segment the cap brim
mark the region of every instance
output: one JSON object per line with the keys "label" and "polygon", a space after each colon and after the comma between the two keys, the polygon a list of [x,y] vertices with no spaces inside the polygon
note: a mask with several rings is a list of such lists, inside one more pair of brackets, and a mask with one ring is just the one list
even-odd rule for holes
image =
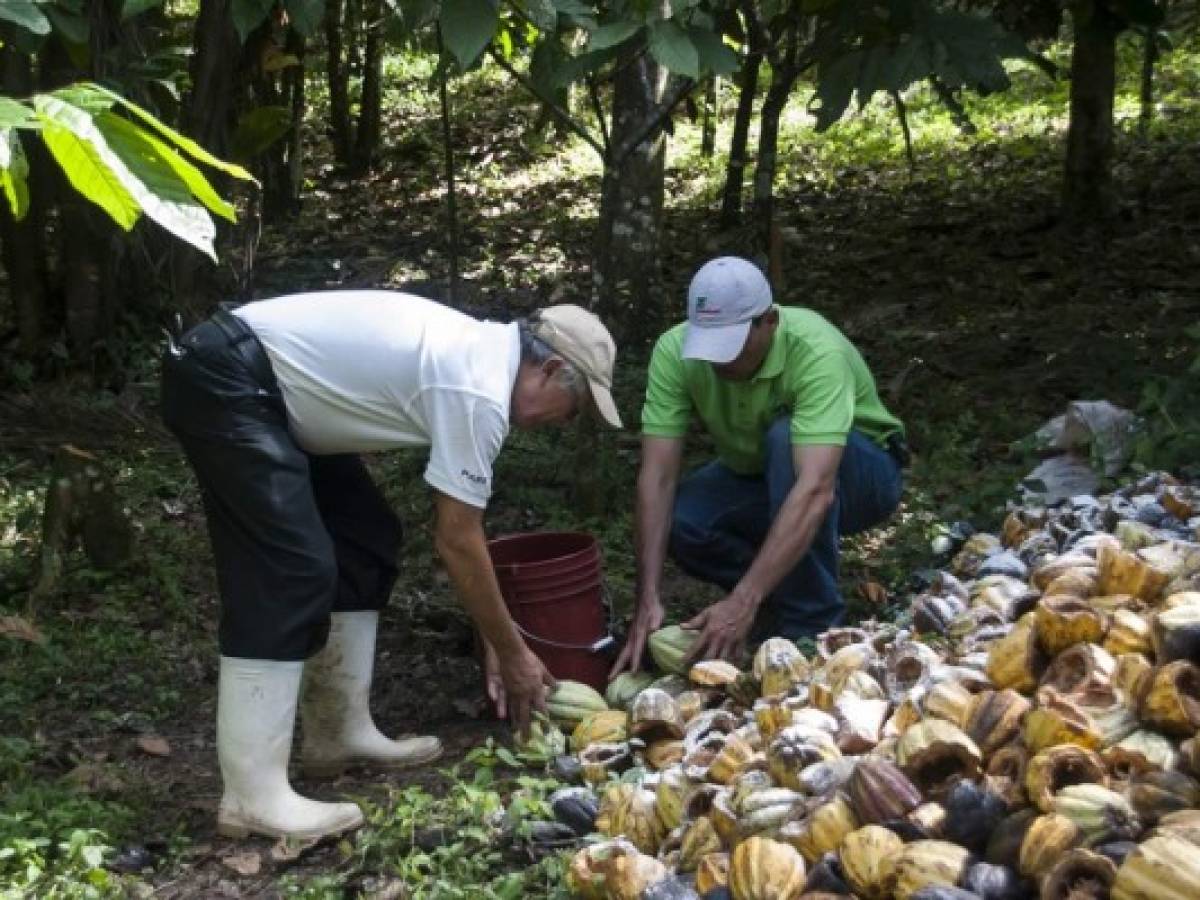
{"label": "cap brim", "polygon": [[596,411],[605,422],[614,428],[619,429],[623,427],[616,405],[609,390],[596,382],[589,380],[588,383]]}
{"label": "cap brim", "polygon": [[730,362],[738,356],[744,347],[751,325],[750,321],[730,325],[703,327],[690,323],[686,327],[681,355],[687,359],[697,359],[721,364]]}

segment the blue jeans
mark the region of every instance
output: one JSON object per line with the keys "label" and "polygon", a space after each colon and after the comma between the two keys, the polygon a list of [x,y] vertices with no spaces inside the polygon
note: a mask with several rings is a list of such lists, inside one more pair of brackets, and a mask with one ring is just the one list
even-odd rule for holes
{"label": "blue jeans", "polygon": [[[765,472],[756,476],[740,475],[718,461],[705,464],[682,479],[677,489],[669,547],[670,555],[686,573],[730,591],[747,571],[796,480],[788,418],[776,420],[767,432]],[[807,553],[761,606],[750,638],[754,644],[774,634],[792,639],[814,635],[841,622],[846,609],[838,588],[839,536],[860,532],[885,520],[898,506],[902,489],[901,466],[889,453],[857,431],[850,432],[839,467],[834,500]]]}

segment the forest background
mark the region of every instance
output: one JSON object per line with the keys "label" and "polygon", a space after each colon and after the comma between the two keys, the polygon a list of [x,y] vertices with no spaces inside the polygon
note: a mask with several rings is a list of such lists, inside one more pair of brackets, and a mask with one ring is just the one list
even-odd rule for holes
{"label": "forest background", "polygon": [[[10,0],[0,7],[0,343],[0,896],[346,896],[404,890],[413,896],[552,896],[562,863],[523,841],[554,783],[517,764],[504,731],[484,716],[470,629],[431,553],[421,458],[395,453],[372,465],[407,526],[402,575],[386,619],[375,705],[391,731],[438,730],[453,748],[447,769],[402,784],[364,780],[334,787],[364,799],[372,824],[353,841],[291,857],[220,841],[212,835],[215,588],[196,486],[155,412],[162,327],[201,318],[217,302],[342,286],[414,289],[476,314],[506,319],[547,302],[582,302],[609,320],[621,346],[618,393],[627,433],[515,436],[501,457],[489,532],[582,528],[599,536],[617,619],[627,611],[632,583],[631,516],[638,419],[649,341],[683,314],[687,278],[710,255],[743,253],[769,270],[781,303],[809,305],[834,320],[866,354],[888,404],[905,418],[916,454],[901,512],[887,528],[847,546],[844,587],[857,615],[893,618],[967,522],[990,526],[1037,455],[1026,436],[1070,400],[1105,398],[1138,411],[1143,424],[1132,467],[1188,472],[1200,448],[1196,267],[1200,260],[1200,51],[1195,3],[1089,0],[1065,6],[1045,0],[764,0],[590,4],[575,0],[199,0]],[[115,503],[100,527],[45,527],[61,474],[94,471]],[[672,572],[671,609],[682,617],[712,593]]]}

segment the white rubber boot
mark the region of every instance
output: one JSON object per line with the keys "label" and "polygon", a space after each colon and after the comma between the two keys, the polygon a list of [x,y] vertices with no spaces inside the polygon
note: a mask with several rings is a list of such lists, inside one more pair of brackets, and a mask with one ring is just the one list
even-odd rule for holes
{"label": "white rubber boot", "polygon": [[288,771],[298,697],[304,663],[220,657],[217,726],[218,755],[225,790],[218,810],[217,831],[223,836],[239,838],[252,834],[308,840],[335,835],[361,826],[365,820],[357,804],[318,802],[301,797],[289,786]]}
{"label": "white rubber boot", "polygon": [[326,777],[339,774],[352,766],[363,765],[387,769],[396,769],[429,763],[442,755],[442,745],[436,737],[416,737],[392,740],[377,730],[370,713],[369,702],[379,615],[376,610],[332,613],[329,637],[325,649],[307,661],[301,713],[303,741],[302,768],[307,776]]}

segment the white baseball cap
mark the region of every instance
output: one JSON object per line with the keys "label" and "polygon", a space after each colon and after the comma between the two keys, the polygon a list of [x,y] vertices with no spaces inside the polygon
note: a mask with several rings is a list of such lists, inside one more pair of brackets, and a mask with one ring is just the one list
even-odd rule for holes
{"label": "white baseball cap", "polygon": [[596,410],[606,423],[615,428],[622,428],[621,419],[611,393],[616,347],[611,334],[598,317],[589,311],[573,304],[561,304],[537,310],[529,318],[530,332],[581,371],[587,381]]}
{"label": "white baseball cap", "polygon": [[727,363],[736,358],[743,348],[753,319],[769,310],[773,303],[772,291],[766,278],[757,266],[743,258],[729,256],[713,259],[702,266],[692,279],[688,292],[688,322],[684,338],[682,356],[688,359],[698,359],[716,363]]}

